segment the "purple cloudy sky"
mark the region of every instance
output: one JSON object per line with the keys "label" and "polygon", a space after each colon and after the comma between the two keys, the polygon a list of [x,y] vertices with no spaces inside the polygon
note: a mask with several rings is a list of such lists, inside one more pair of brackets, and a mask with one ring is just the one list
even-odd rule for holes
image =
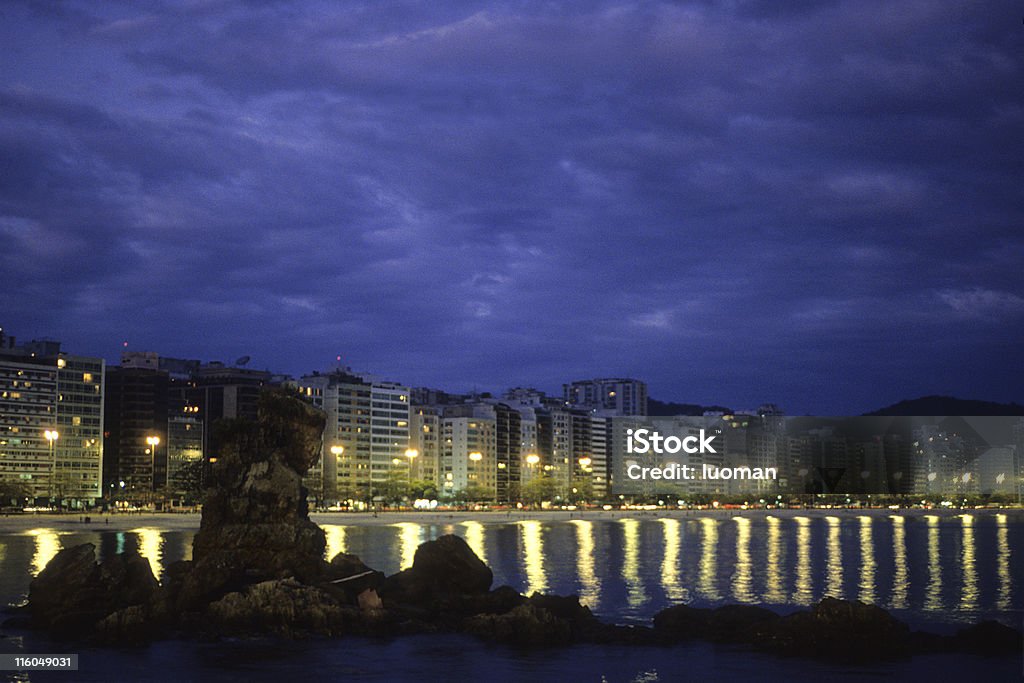
{"label": "purple cloudy sky", "polygon": [[696,2],[498,3],[155,1],[87,2],[4,2],[0,17],[0,324],[17,337],[59,337],[69,349],[116,359],[124,338],[137,350],[228,361],[248,353],[254,366],[298,374],[328,367],[338,352],[351,366],[414,385],[498,391],[519,384],[554,389],[564,380],[608,374],[644,377],[657,398],[751,407],[771,399],[793,413],[856,413],[929,392],[1004,401],[1022,399],[1024,327],[1024,52],[1018,2]]}

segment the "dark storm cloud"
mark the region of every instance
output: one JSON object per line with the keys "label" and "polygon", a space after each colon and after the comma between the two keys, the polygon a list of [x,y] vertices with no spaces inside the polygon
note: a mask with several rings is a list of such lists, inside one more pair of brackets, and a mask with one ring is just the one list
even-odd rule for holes
{"label": "dark storm cloud", "polygon": [[774,399],[795,412],[859,411],[912,395],[941,392],[1004,400],[1021,398],[1011,378],[1024,370],[1015,343],[1024,331],[1021,126],[1019,12],[1013,3],[857,2],[597,3],[583,9],[547,3],[304,3],[11,3],[1,11],[0,152],[0,237],[5,327],[17,333],[59,336],[77,349],[113,356],[120,340],[173,355],[231,358],[247,353],[261,364],[297,373],[324,367],[340,352],[348,363],[410,383],[491,390],[522,383],[551,388],[573,377],[627,373],[648,379],[655,397],[745,405]]}

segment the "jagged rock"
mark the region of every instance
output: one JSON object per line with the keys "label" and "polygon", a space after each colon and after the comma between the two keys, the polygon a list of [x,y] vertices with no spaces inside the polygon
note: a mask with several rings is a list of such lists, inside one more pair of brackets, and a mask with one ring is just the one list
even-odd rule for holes
{"label": "jagged rock", "polygon": [[87,543],[60,551],[30,584],[29,595],[29,611],[33,625],[47,630],[56,637],[79,635],[99,620],[120,609],[145,603],[152,599],[159,585],[152,572],[149,562],[134,551],[108,557],[101,563],[96,562],[95,545]]}
{"label": "jagged rock", "polygon": [[314,583],[325,579],[328,564],[323,559],[326,543],[323,531],[308,518],[307,493],[302,484],[302,476],[319,457],[324,414],[295,397],[280,391],[268,391],[261,395],[258,421],[230,420],[220,425],[222,449],[212,470],[214,487],[205,501],[200,530],[194,539],[192,564],[178,582],[179,609],[188,610],[254,583],[293,576],[304,582]]}
{"label": "jagged rock", "polygon": [[359,609],[341,605],[327,593],[315,587],[305,585],[293,579],[265,581],[249,586],[242,592],[233,592],[210,604],[205,614],[205,627],[219,635],[274,635],[290,638],[312,635],[337,635],[358,629],[360,618]]}
{"label": "jagged rock", "polygon": [[779,619],[779,615],[765,608],[751,605],[728,605],[717,608],[695,608],[684,604],[668,608],[655,615],[653,623],[657,632],[671,640],[690,639],[701,639],[719,642],[749,642],[757,639],[764,631],[766,626]]}
{"label": "jagged rock", "polygon": [[772,622],[753,640],[754,644],[778,653],[844,661],[866,661],[896,658],[908,655],[911,651],[910,629],[881,608],[858,601],[849,601],[826,597],[808,611],[795,613]]}
{"label": "jagged rock", "polygon": [[573,642],[572,625],[569,620],[557,617],[551,611],[533,604],[523,604],[504,614],[488,614],[471,617],[466,620],[464,628],[466,632],[491,640],[513,645],[531,647],[564,645]]}
{"label": "jagged rock", "polygon": [[960,651],[984,655],[998,655],[1019,654],[1022,650],[1024,643],[1021,632],[998,622],[988,620],[972,626],[959,630],[953,638],[953,646]]}
{"label": "jagged rock", "polygon": [[455,596],[487,594],[493,581],[493,572],[472,550],[462,538],[454,535],[446,535],[420,545],[414,556],[413,566],[387,578],[380,591],[386,605],[389,599],[401,602],[422,603],[446,599]]}

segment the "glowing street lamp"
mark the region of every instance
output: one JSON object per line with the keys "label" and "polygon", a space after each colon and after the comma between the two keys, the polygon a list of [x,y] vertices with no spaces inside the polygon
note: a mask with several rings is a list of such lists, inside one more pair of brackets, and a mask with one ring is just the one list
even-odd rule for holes
{"label": "glowing street lamp", "polygon": [[589,468],[592,464],[592,460],[589,456],[586,456],[579,458],[578,463],[579,461],[580,466],[585,470]]}
{"label": "glowing street lamp", "polygon": [[536,454],[528,454],[526,457],[526,463],[532,466],[538,464],[541,458]]}
{"label": "glowing street lamp", "polygon": [[50,465],[49,488],[49,494],[51,498],[53,495],[53,488],[55,473],[55,443],[59,438],[59,432],[56,430],[44,430],[44,437],[48,443]]}

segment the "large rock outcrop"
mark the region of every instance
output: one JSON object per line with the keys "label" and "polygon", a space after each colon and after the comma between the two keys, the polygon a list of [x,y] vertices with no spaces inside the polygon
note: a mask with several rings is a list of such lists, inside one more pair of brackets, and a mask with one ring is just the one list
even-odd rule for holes
{"label": "large rock outcrop", "polygon": [[328,568],[323,557],[326,545],[324,531],[310,520],[302,477],[319,458],[325,415],[303,401],[282,392],[270,391],[261,396],[258,421],[232,420],[219,424],[220,442],[226,444],[211,467],[212,487],[204,502],[201,527],[194,540],[191,566],[179,572],[180,583],[171,586],[181,609],[193,609],[250,584],[291,577],[310,584],[324,579]]}

